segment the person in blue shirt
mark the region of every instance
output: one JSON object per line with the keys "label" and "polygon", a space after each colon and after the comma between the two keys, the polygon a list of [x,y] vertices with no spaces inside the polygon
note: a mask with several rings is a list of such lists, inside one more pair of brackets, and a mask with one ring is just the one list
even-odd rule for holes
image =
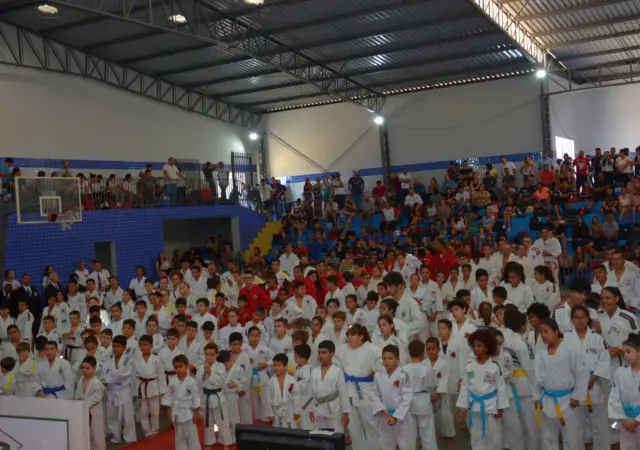
{"label": "person in blue shirt", "polygon": [[359,170],[354,170],[353,175],[348,181],[348,185],[351,193],[352,198],[356,205],[357,210],[361,209],[362,202],[365,185],[364,179],[359,175]]}
{"label": "person in blue shirt", "polygon": [[13,176],[12,172],[13,170],[12,166],[14,162],[12,158],[5,158],[4,163],[0,168],[0,179],[2,182],[2,188],[6,188],[8,182]]}

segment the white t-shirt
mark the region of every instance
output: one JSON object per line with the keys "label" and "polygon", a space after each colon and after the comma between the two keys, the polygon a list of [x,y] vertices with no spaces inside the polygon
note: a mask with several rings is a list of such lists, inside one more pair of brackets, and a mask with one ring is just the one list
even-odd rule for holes
{"label": "white t-shirt", "polygon": [[163,167],[163,172],[168,179],[171,180],[177,180],[179,171],[177,166],[175,165],[165,164]]}
{"label": "white t-shirt", "polygon": [[333,190],[335,195],[346,195],[346,191],[344,187],[345,186],[340,186],[341,182],[343,184],[342,180],[337,179],[332,181]]}
{"label": "white t-shirt", "polygon": [[407,174],[402,173],[398,175],[400,176],[399,177],[401,188],[402,189],[409,189],[411,182],[411,176],[408,172]]}
{"label": "white t-shirt", "polygon": [[407,195],[405,198],[405,205],[410,207],[414,205],[415,204],[422,204],[423,202],[421,197],[416,193],[412,194],[414,195]]}

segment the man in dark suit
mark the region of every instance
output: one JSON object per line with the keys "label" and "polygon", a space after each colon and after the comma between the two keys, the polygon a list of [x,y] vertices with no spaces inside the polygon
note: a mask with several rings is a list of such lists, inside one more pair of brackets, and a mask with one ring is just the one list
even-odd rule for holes
{"label": "man in dark suit", "polygon": [[17,317],[18,311],[18,302],[23,299],[27,301],[30,310],[34,317],[33,332],[34,338],[38,334],[43,306],[43,302],[39,293],[35,287],[31,285],[31,279],[29,274],[23,274],[21,278],[21,287],[12,292],[11,299],[11,314]]}
{"label": "man in dark suit", "polygon": [[45,288],[44,293],[45,291],[45,296],[44,301],[42,307],[44,307],[48,303],[48,299],[52,297],[56,297],[59,292],[64,293],[64,289],[59,280],[59,275],[55,272],[50,275],[49,280],[49,284]]}

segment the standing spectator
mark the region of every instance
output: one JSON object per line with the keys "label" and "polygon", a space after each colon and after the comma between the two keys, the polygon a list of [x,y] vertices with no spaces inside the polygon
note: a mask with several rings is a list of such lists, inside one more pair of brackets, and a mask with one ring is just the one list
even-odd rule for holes
{"label": "standing spectator", "polygon": [[286,187],[280,183],[280,181],[273,177],[272,178],[273,204],[274,209],[276,218],[280,218],[286,214]]}
{"label": "standing spectator", "polygon": [[267,217],[271,217],[272,213],[272,209],[273,203],[272,204],[273,191],[272,187],[267,184],[265,179],[261,179],[260,185],[259,185],[258,189],[262,203],[262,207]]}
{"label": "standing spectator", "polygon": [[230,172],[228,168],[224,164],[222,161],[219,161],[218,166],[216,169],[216,174],[221,195],[222,200],[227,200],[227,191],[229,184],[229,176]]}
{"label": "standing spectator", "polygon": [[594,181],[602,171],[602,162],[603,158],[601,149],[596,147],[595,151],[595,155],[591,157],[591,166],[593,171],[593,175]]}
{"label": "standing spectator", "polygon": [[171,205],[176,204],[177,196],[177,186],[176,184],[178,179],[184,179],[184,175],[180,172],[179,168],[175,164],[175,158],[171,157],[168,159],[168,163],[163,166],[163,172],[166,184],[165,187],[165,194],[169,199]]}
{"label": "standing spectator", "polygon": [[213,173],[214,171],[214,166],[211,162],[207,161],[203,169],[203,172],[205,180],[210,189],[211,189],[213,198],[217,198],[216,190]]}
{"label": "standing spectator", "polygon": [[616,161],[616,170],[620,173],[619,178],[625,186],[630,181],[633,174],[633,162],[629,155],[629,150],[625,148],[626,149],[621,149],[619,156]]}
{"label": "standing spectator", "polygon": [[390,176],[388,181],[390,189],[390,195],[392,195],[397,200],[400,196],[401,190],[401,186],[400,179],[397,173],[398,172],[391,172]]}
{"label": "standing spectator", "polygon": [[615,180],[615,174],[614,170],[615,156],[610,151],[604,153],[602,161],[602,171],[604,174],[605,180],[610,186]]}
{"label": "standing spectator", "polygon": [[547,151],[543,153],[543,157],[540,161],[539,166],[539,171],[542,170],[545,164],[549,167],[547,168],[553,168],[554,162],[554,161],[551,155],[551,152]]}
{"label": "standing spectator", "polygon": [[469,161],[468,160],[464,160],[462,166],[459,170],[459,175],[461,183],[470,182],[473,177],[473,168],[469,165]]}
{"label": "standing spectator", "polygon": [[588,180],[588,176],[590,169],[590,163],[589,159],[585,157],[583,150],[580,150],[577,158],[572,162],[575,167],[576,175],[576,186],[578,193],[582,193],[582,187],[586,187]]}
{"label": "standing spectator", "polygon": [[516,173],[516,167],[514,163],[509,161],[508,160],[506,156],[501,156],[500,160],[503,166],[503,170],[505,168],[509,168],[509,173],[514,174]]}
{"label": "standing spectator", "polygon": [[69,169],[69,161],[67,160],[63,160],[62,165],[62,169],[61,176],[66,178],[73,177],[73,175]]}
{"label": "standing spectator", "polygon": [[354,170],[353,175],[348,181],[348,185],[351,193],[352,198],[358,210],[360,210],[362,203],[363,195],[365,188],[365,183],[363,179],[360,175],[358,170]]}
{"label": "standing spectator", "polygon": [[376,180],[376,186],[372,189],[372,194],[375,199],[377,203],[381,201],[386,198],[388,194],[385,185],[381,182],[383,181],[378,180],[377,182]]}
{"label": "standing spectator", "polygon": [[401,191],[401,196],[404,197],[408,194],[410,186],[412,185],[412,178],[410,174],[408,172],[407,168],[403,168],[402,172],[399,176],[400,187]]}
{"label": "standing spectator", "polygon": [[333,197],[340,210],[344,209],[345,203],[346,194],[346,190],[340,173],[336,173],[333,178],[332,185]]}
{"label": "standing spectator", "polygon": [[2,187],[3,189],[7,188],[8,181],[12,178],[12,172],[13,158],[5,158],[4,163],[0,168],[0,179],[2,182]]}
{"label": "standing spectator", "polygon": [[532,160],[528,155],[524,159],[523,164],[520,168],[519,170],[520,174],[522,174],[524,180],[526,180],[530,177],[535,175],[536,169],[534,164]]}

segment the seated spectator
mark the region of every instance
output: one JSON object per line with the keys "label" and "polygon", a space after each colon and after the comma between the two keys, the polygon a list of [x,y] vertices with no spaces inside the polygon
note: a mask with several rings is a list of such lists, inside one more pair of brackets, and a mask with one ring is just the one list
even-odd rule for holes
{"label": "seated spectator", "polygon": [[346,197],[344,209],[343,208],[342,213],[347,219],[345,226],[350,228],[353,224],[353,220],[357,212],[356,202],[350,197]]}
{"label": "seated spectator", "polygon": [[469,187],[465,186],[458,191],[455,196],[456,205],[456,209],[466,213],[471,211],[470,205],[471,197],[469,191]]}
{"label": "seated spectator", "polygon": [[612,214],[616,214],[618,210],[618,202],[613,193],[613,189],[609,186],[607,189],[607,195],[605,199],[602,204],[600,212],[604,215]]}
{"label": "seated spectator", "polygon": [[491,233],[493,232],[493,228],[496,222],[496,220],[495,216],[490,214],[487,214],[482,217],[482,228],[484,233]]}
{"label": "seated spectator", "polygon": [[640,187],[634,187],[632,196],[631,201],[632,218],[632,222],[635,223],[636,221],[636,214],[640,209]]}
{"label": "seated spectator", "polygon": [[548,164],[544,164],[542,169],[538,175],[538,180],[539,184],[547,188],[552,189],[554,184],[555,175],[552,169]]}
{"label": "seated spectator", "polygon": [[509,196],[507,199],[507,203],[504,208],[503,212],[503,216],[504,222],[503,229],[507,228],[507,232],[511,232],[511,220],[517,216],[517,208],[514,202],[513,197]]}
{"label": "seated spectator", "polygon": [[450,228],[452,236],[459,235],[465,235],[468,227],[467,221],[462,212],[463,211],[458,211],[452,219],[451,222],[451,228]]}
{"label": "seated spectator", "polygon": [[430,223],[435,223],[437,220],[437,209],[433,203],[434,202],[428,201],[426,205],[425,206],[425,214],[426,220]]}
{"label": "seated spectator", "polygon": [[422,204],[423,202],[421,197],[415,191],[412,185],[408,189],[407,194],[404,201],[404,205],[409,208],[412,208],[414,204]]}
{"label": "seated spectator", "polygon": [[326,201],[325,212],[325,220],[330,221],[335,227],[337,226],[338,212],[338,205],[330,198]]}
{"label": "seated spectator", "polygon": [[517,190],[516,180],[514,171],[513,173],[509,167],[504,167],[504,174],[502,182],[503,182],[503,189],[505,189],[505,194],[510,195],[516,194]]}
{"label": "seated spectator", "polygon": [[631,197],[628,192],[626,188],[622,188],[620,195],[617,199],[619,207],[619,220],[622,221],[629,218],[631,211]]}
{"label": "seated spectator", "polygon": [[567,211],[567,208],[571,194],[570,186],[566,181],[562,181],[557,184],[556,188],[552,195],[551,200],[554,205],[554,210],[556,215],[561,216],[565,215]]}
{"label": "seated spectator", "polygon": [[471,181],[473,178],[473,173],[474,175],[473,169],[469,164],[469,160],[464,160],[462,166],[459,170],[460,180],[460,182],[464,184]]}
{"label": "seated spectator", "polygon": [[531,176],[535,177],[536,169],[534,164],[532,160],[528,155],[524,159],[523,164],[520,168],[519,171],[522,176],[523,176],[523,180],[526,180]]}
{"label": "seated spectator", "polygon": [[485,208],[491,204],[491,196],[490,192],[486,189],[485,185],[481,185],[478,190],[474,190],[472,193],[471,202],[476,211],[480,209]]}
{"label": "seated spectator", "polygon": [[452,215],[451,207],[449,206],[444,198],[442,198],[437,208],[437,216],[439,221],[445,224],[449,223],[451,219]]}
{"label": "seated spectator", "polygon": [[404,168],[401,174],[398,176],[400,184],[401,196],[404,197],[409,193],[409,190],[412,185],[412,177],[410,173],[408,172],[407,168]]}
{"label": "seated spectator", "polygon": [[414,183],[413,186],[415,193],[419,195],[422,199],[424,203],[427,196],[427,189],[425,185],[423,184],[419,178],[416,178]]}
{"label": "seated spectator", "polygon": [[432,177],[431,181],[430,182],[428,190],[428,194],[430,197],[432,202],[435,203],[438,201],[433,197],[439,197],[440,193],[440,187],[438,182],[435,177]]}
{"label": "seated spectator", "polygon": [[383,232],[388,229],[394,230],[396,225],[398,212],[396,208],[394,208],[388,201],[386,201],[382,210],[383,220],[380,227]]}
{"label": "seated spectator", "polygon": [[536,199],[534,195],[534,190],[531,185],[530,178],[526,177],[524,183],[518,193],[518,204],[521,210],[524,212],[526,211],[528,207],[533,207],[536,203]]}
{"label": "seated spectator", "polygon": [[537,190],[533,193],[536,200],[536,207],[545,207],[548,212],[551,202],[551,192],[549,188],[540,183]]}
{"label": "seated spectator", "polygon": [[376,203],[378,203],[384,200],[388,195],[388,193],[386,187],[382,182],[383,181],[378,180],[377,182],[376,180],[376,186],[373,188],[372,193],[374,199],[375,199]]}
{"label": "seated spectator", "polygon": [[602,225],[604,238],[609,245],[617,246],[619,238],[618,239],[619,229],[618,223],[613,220],[613,214],[607,214],[604,224]]}
{"label": "seated spectator", "polygon": [[364,194],[360,212],[360,217],[362,225],[366,224],[365,223],[365,219],[369,219],[369,223],[371,223],[371,220],[376,209],[376,201],[368,194]]}
{"label": "seated spectator", "polygon": [[456,182],[447,174],[445,174],[445,181],[441,187],[440,185],[440,193],[446,192],[446,190],[451,189],[456,190],[457,186]]}

